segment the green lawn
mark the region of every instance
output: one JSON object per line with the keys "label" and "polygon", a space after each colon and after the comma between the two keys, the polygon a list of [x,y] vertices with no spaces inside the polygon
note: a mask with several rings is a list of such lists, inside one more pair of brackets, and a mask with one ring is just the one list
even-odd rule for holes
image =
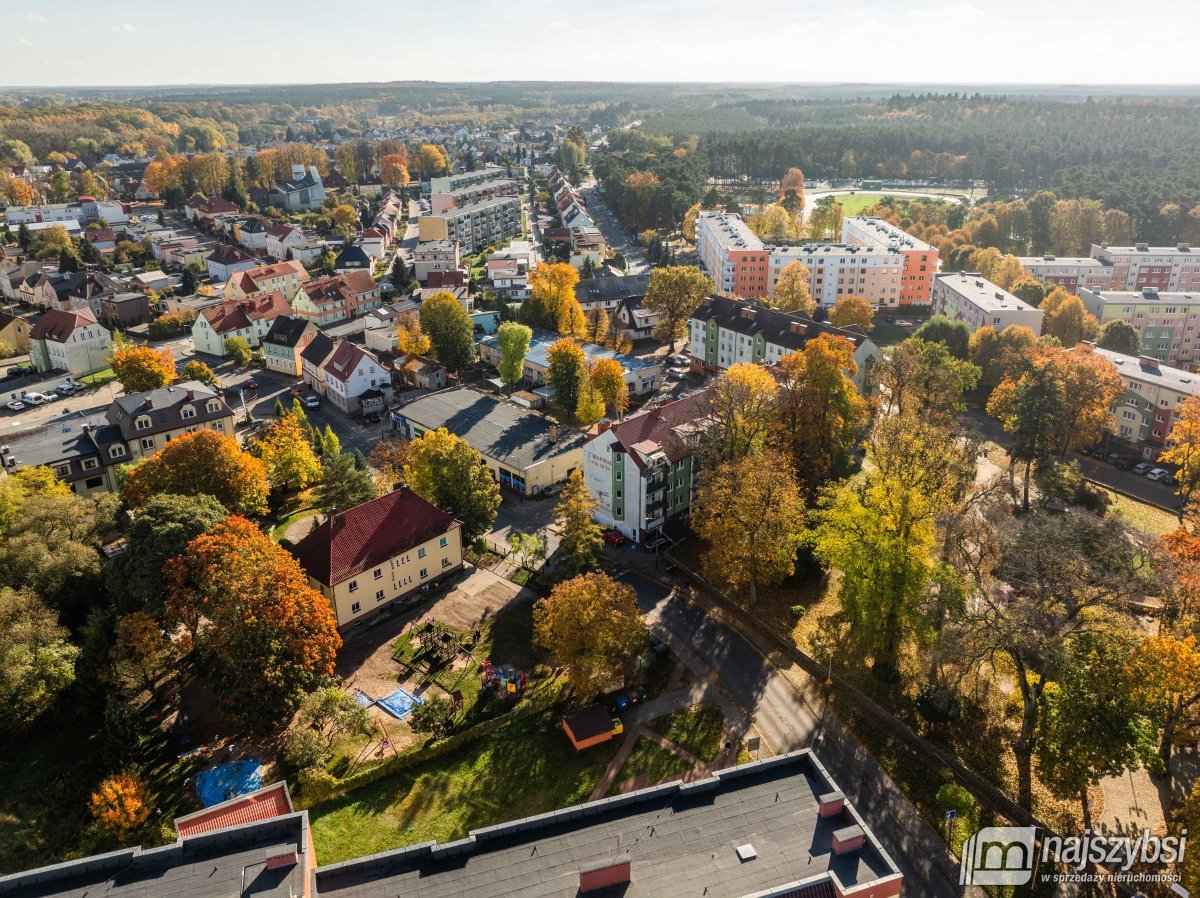
{"label": "green lawn", "polygon": [[1176,529],[1179,525],[1176,515],[1153,506],[1126,497],[1104,489],[1112,501],[1110,508],[1130,525],[1152,536],[1157,537]]}
{"label": "green lawn", "polygon": [[77,381],[92,386],[99,386],[110,382],[116,380],[116,375],[112,367],[102,369],[91,374],[80,376]]}
{"label": "green lawn", "polygon": [[723,713],[713,705],[702,704],[675,712],[654,722],[652,729],[702,761],[710,762],[716,759],[722,748],[721,739],[724,721]]}
{"label": "green lawn", "polygon": [[858,192],[854,194],[847,194],[835,195],[834,199],[843,206],[843,215],[848,217],[858,215],[867,208],[874,205],[884,198],[885,194],[866,192]]}
{"label": "green lawn", "polygon": [[561,728],[561,713],[547,712],[509,723],[479,741],[416,766],[309,810],[319,863],[323,865],[427,840],[447,841],[465,836],[470,830],[587,801],[619,745],[616,740],[576,753]]}
{"label": "green lawn", "polygon": [[647,775],[652,782],[646,785],[661,783],[687,773],[691,768],[687,762],[650,739],[642,737],[637,742],[607,794],[608,796],[620,794],[619,785],[623,781],[639,775]]}
{"label": "green lawn", "polygon": [[878,322],[870,332],[870,339],[881,348],[888,348],[899,344],[910,335],[910,331],[906,329],[890,323]]}

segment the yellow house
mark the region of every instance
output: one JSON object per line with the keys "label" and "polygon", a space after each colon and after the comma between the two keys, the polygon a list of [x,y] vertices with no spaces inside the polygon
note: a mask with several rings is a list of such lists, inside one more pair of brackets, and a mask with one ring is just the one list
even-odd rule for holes
{"label": "yellow house", "polygon": [[27,319],[0,310],[0,344],[4,344],[17,353],[28,353],[31,347],[30,336],[32,326]]}
{"label": "yellow house", "polygon": [[333,607],[338,627],[343,629],[396,601],[414,596],[442,578],[462,569],[461,523],[404,487],[325,519],[322,524],[302,539],[292,550],[308,577],[309,583],[327,597]]}

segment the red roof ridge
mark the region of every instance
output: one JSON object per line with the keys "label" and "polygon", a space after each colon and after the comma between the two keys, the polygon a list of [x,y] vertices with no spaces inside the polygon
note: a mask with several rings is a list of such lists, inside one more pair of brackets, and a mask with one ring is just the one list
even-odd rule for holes
{"label": "red roof ridge", "polygon": [[294,809],[285,780],[194,813],[179,817],[174,822],[177,833],[183,838],[230,827],[268,819],[292,813]]}

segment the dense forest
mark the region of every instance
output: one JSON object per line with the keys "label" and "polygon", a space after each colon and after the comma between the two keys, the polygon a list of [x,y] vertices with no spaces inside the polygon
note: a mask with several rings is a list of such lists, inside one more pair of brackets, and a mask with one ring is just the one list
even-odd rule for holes
{"label": "dense forest", "polygon": [[791,166],[800,166],[809,178],[874,177],[986,182],[994,194],[1028,193],[1046,187],[1063,197],[1097,198],[1106,208],[1121,208],[1143,221],[1151,221],[1168,202],[1190,208],[1200,202],[1200,99],[1181,97],[1090,97],[1069,99],[951,94],[895,95],[885,99],[833,100],[751,100],[718,105],[685,103],[647,118],[641,128],[680,141],[696,135],[714,176],[778,177]]}

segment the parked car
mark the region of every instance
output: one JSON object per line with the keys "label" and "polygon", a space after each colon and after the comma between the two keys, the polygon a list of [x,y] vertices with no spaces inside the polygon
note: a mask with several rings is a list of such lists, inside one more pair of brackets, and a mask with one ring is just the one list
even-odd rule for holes
{"label": "parked car", "polygon": [[1111,461],[1116,468],[1123,470],[1127,470],[1133,466],[1133,460],[1126,457],[1121,456],[1116,459]]}
{"label": "parked car", "polygon": [[1166,485],[1171,486],[1176,485],[1178,482],[1176,477],[1172,474],[1168,472],[1167,474],[1160,479],[1160,482]]}
{"label": "parked car", "polygon": [[45,402],[54,402],[63,399],[62,395],[54,391],[41,394]]}
{"label": "parked car", "polygon": [[1159,468],[1155,468],[1146,473],[1146,477],[1150,480],[1155,481],[1163,481],[1170,473],[1165,469]]}
{"label": "parked car", "polygon": [[82,385],[72,382],[61,382],[54,390],[61,396],[68,396],[73,394],[78,391],[83,389]]}
{"label": "parked car", "polygon": [[668,380],[676,382],[684,380],[686,376],[686,371],[679,369],[671,368],[668,371],[666,376]]}
{"label": "parked car", "polygon": [[1107,461],[1111,462],[1115,462],[1125,457],[1119,452],[1112,452],[1105,456]]}
{"label": "parked car", "polygon": [[311,410],[319,409],[320,405],[320,397],[314,394],[311,394],[304,397],[303,402],[304,407]]}
{"label": "parked car", "polygon": [[1143,462],[1133,465],[1132,472],[1139,475],[1144,475],[1149,473],[1153,467],[1153,465],[1147,462]]}
{"label": "parked car", "polygon": [[37,406],[43,404],[47,401],[45,396],[43,394],[36,392],[29,392],[22,395],[22,400],[27,404]]}
{"label": "parked car", "polygon": [[258,383],[253,378],[249,378],[242,383],[242,388],[251,392],[257,392],[259,388]]}
{"label": "parked car", "polygon": [[20,400],[14,399],[5,404],[7,408],[13,411],[20,411],[26,408],[25,403]]}
{"label": "parked car", "polygon": [[670,543],[666,538],[660,535],[652,538],[643,543],[643,548],[649,552],[654,552],[661,548],[666,548]]}
{"label": "parked car", "polygon": [[672,367],[690,367],[690,362],[688,357],[680,354],[676,354],[668,358],[668,364]]}
{"label": "parked car", "polygon": [[603,532],[603,538],[606,543],[613,546],[619,546],[625,543],[626,539],[619,531],[611,529]]}

